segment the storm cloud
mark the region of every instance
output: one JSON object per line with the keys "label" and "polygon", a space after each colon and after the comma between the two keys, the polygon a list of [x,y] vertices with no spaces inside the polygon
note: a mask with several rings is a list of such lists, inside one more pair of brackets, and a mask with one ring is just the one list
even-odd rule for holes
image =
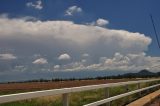
{"label": "storm cloud", "polygon": [[[87,69],[83,67],[88,67],[88,69],[91,67],[97,67],[92,69],[98,70],[103,67],[98,66],[101,58],[107,65],[111,62],[115,64],[121,64],[123,63],[116,63],[117,60],[111,59],[113,60],[103,60],[101,57],[110,58],[116,53],[121,53],[116,55],[115,54],[115,59],[120,58],[120,54],[125,55],[121,57],[123,57],[129,54],[139,54],[143,53],[147,51],[148,47],[151,43],[152,39],[145,35],[137,32],[131,32],[124,30],[119,30],[106,28],[98,26],[85,25],[81,24],[77,24],[71,21],[60,21],[50,20],[46,21],[36,20],[28,20],[25,18],[9,18],[6,16],[0,16],[0,41],[1,55],[9,52],[15,54],[16,60],[17,61],[16,66],[26,66],[26,68],[33,67],[32,61],[34,63],[46,64],[45,69],[47,70],[62,69],[64,70],[70,68],[77,70],[78,69],[80,70]],[[64,63],[60,60],[64,59],[71,60]],[[128,61],[126,57],[123,64],[126,66],[125,62]],[[36,54],[40,54],[39,58],[35,57]],[[22,62],[23,64],[19,64]],[[106,69],[108,68],[103,68]]]}

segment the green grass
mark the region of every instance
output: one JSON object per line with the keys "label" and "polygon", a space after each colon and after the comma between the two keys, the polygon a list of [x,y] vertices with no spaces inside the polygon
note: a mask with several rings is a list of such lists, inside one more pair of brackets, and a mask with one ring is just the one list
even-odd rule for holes
{"label": "green grass", "polygon": [[[92,90],[80,92],[72,93],[70,95],[70,106],[82,106],[82,105],[97,101],[105,98],[105,90],[107,89],[95,89],[97,90]],[[48,99],[47,97],[26,100],[15,102],[10,103],[0,104],[0,106],[62,106],[62,100],[61,96],[55,97],[53,96]],[[139,94],[136,94],[132,95],[122,98],[116,100],[111,102],[111,106],[122,106],[136,99],[137,99],[138,96],[139,98]],[[114,96],[119,94],[127,92],[127,90],[126,91],[125,86],[117,86],[119,87],[114,87],[110,88],[110,96]],[[128,91],[131,91],[137,89],[137,85],[136,84],[133,84],[128,86]],[[141,84],[141,87],[145,87],[153,84],[155,83],[149,83],[145,84]],[[4,94],[4,91],[3,93],[1,92],[0,94]],[[9,93],[11,92],[7,92],[7,94]]]}

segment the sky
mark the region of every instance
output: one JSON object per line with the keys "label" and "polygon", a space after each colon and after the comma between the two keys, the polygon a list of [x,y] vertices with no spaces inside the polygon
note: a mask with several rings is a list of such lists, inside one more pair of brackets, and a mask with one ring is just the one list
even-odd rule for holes
{"label": "sky", "polygon": [[70,76],[65,73],[76,73],[72,77],[84,76],[92,74],[97,75],[104,74],[105,71],[107,76],[112,73],[117,74],[121,72],[132,72],[139,71],[143,69],[147,69],[153,72],[158,72],[160,67],[156,67],[160,64],[160,49],[157,44],[151,20],[149,15],[152,14],[158,34],[159,36],[160,20],[159,8],[160,0],[154,0],[115,0],[1,0],[0,3],[0,81],[25,80],[34,79],[38,78],[59,77]]}

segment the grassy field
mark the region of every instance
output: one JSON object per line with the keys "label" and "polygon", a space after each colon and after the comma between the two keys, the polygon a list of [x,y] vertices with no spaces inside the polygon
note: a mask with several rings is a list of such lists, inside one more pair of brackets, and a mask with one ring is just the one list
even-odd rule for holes
{"label": "grassy field", "polygon": [[[105,89],[95,89],[97,90],[92,90],[80,92],[72,93],[70,95],[70,106],[81,106],[85,104],[90,103],[95,101],[100,100],[105,98]],[[32,99],[26,100],[15,102],[10,103],[0,104],[0,106],[62,106],[62,104],[61,99],[62,101],[61,95],[57,95],[55,96],[51,96],[43,97]],[[119,99],[115,101],[111,102],[111,106],[124,106],[122,105],[127,104],[127,102],[132,101],[138,97],[139,95],[137,94],[135,94],[133,95]],[[120,86],[118,87],[110,88],[110,96],[112,96],[126,92],[126,90],[124,86]],[[129,91],[133,90],[137,88],[137,85],[133,84],[128,86],[129,87]],[[145,84],[141,84],[141,87],[144,87],[152,84],[154,83],[149,83]],[[7,93],[13,93],[12,91],[8,92],[1,91],[0,95],[1,94]],[[20,92],[25,92],[25,89],[24,91],[20,90],[22,91],[17,91]],[[13,92],[16,93],[18,92]]]}

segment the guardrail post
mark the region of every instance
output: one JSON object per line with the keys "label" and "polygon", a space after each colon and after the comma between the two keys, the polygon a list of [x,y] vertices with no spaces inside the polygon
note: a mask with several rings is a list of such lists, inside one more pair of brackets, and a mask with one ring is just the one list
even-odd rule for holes
{"label": "guardrail post", "polygon": [[[110,97],[110,90],[107,86],[107,88],[105,88],[105,97],[108,98]],[[107,105],[105,106],[110,106],[110,102],[109,102],[105,104]]]}
{"label": "guardrail post", "polygon": [[[139,82],[137,85],[138,90],[139,89],[141,88],[141,84]],[[141,97],[141,92],[139,92],[139,96]]]}
{"label": "guardrail post", "polygon": [[[158,80],[157,82],[156,80],[156,84],[159,84]],[[159,87],[159,85],[157,88],[158,91]]]}
{"label": "guardrail post", "polygon": [[61,96],[63,96],[62,100],[63,98],[63,106],[69,106],[69,93],[66,93]]}
{"label": "guardrail post", "polygon": [[[128,84],[126,84],[125,87],[125,92],[128,92],[129,90]],[[131,99],[127,97],[125,97],[125,103],[129,102],[127,101]]]}
{"label": "guardrail post", "polygon": [[[160,89],[160,86],[158,86],[158,89]],[[160,81],[157,82],[160,83]]]}
{"label": "guardrail post", "polygon": [[[145,87],[146,87],[150,86],[146,81]],[[149,88],[146,93],[149,94],[150,92]]]}
{"label": "guardrail post", "polygon": [[126,92],[130,91],[129,90],[129,89],[128,85],[125,85]]}

